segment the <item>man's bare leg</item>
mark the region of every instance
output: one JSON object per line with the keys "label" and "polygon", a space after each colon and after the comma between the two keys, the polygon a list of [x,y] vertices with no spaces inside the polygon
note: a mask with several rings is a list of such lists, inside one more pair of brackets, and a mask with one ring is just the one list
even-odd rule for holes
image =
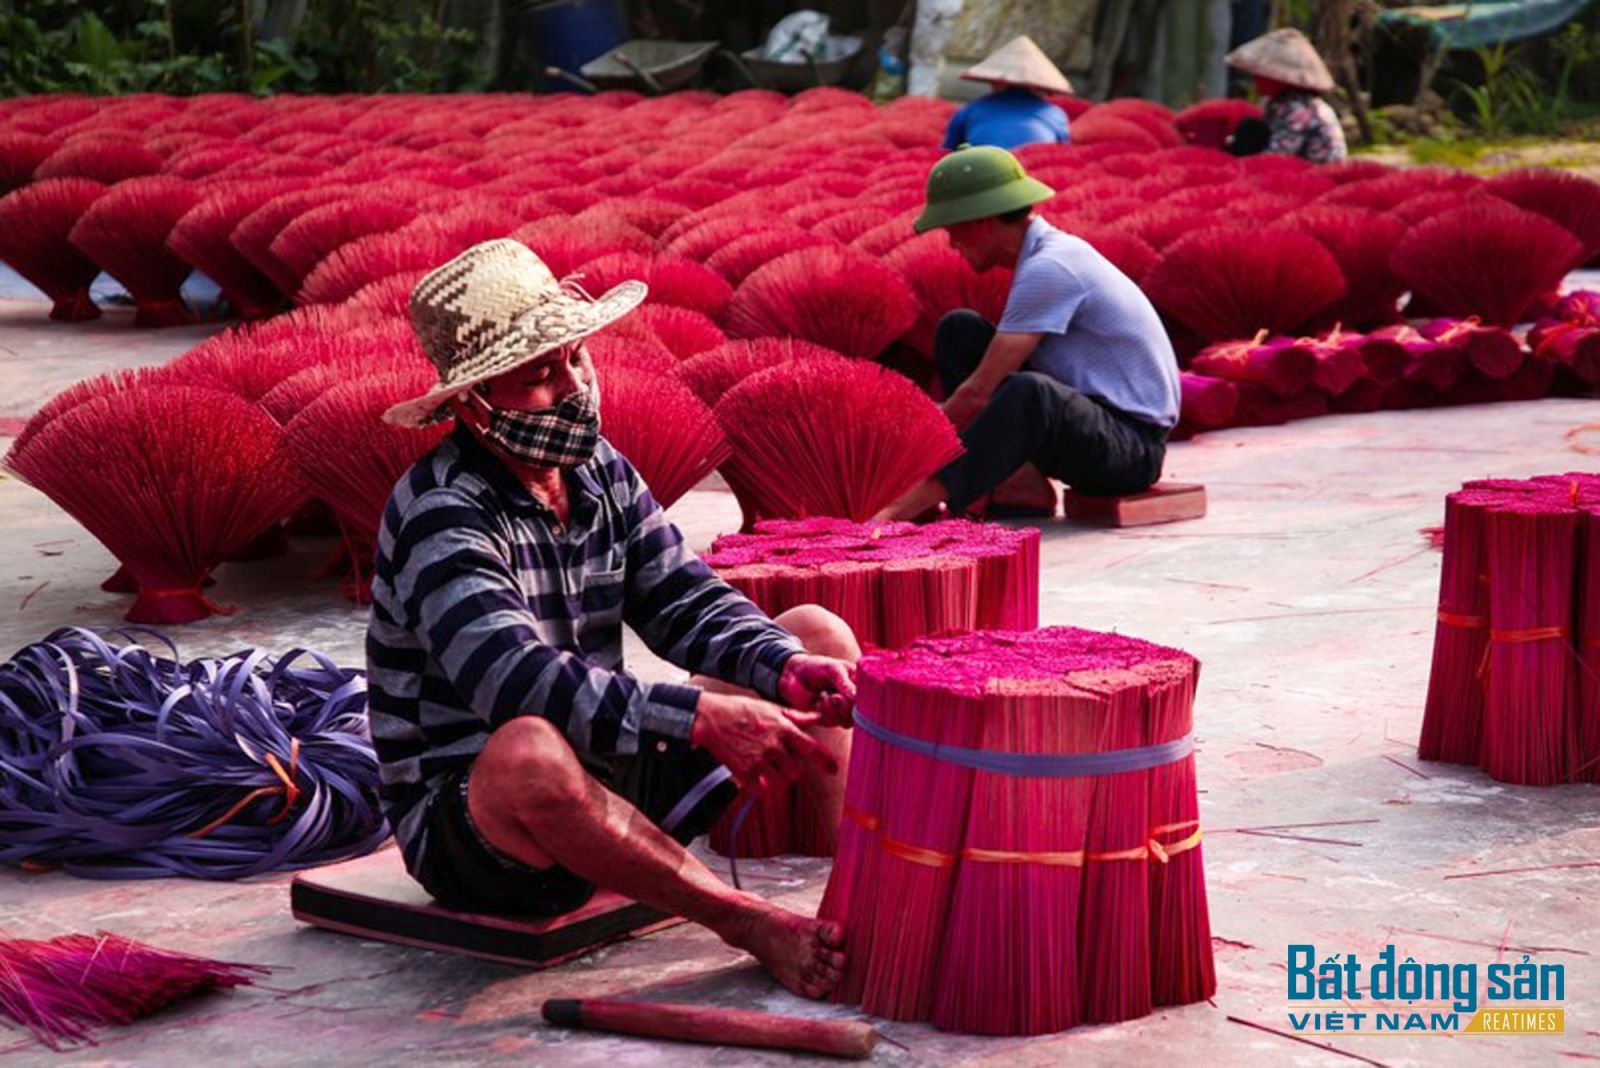
{"label": "man's bare leg", "polygon": [[471,819],[491,845],[532,868],[558,865],[587,880],[655,908],[703,924],[729,944],[751,953],[789,990],[814,999],[826,996],[839,981],[844,964],[842,926],[797,914],[730,887],[634,807],[589,776],[556,726],[541,718],[526,715],[499,727],[472,766],[467,798]]}

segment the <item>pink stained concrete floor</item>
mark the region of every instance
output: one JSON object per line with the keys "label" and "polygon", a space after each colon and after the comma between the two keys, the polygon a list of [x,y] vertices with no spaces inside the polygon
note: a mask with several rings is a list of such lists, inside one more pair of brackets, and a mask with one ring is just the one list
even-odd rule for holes
{"label": "pink stained concrete floor", "polygon": [[[887,1063],[1169,1063],[1338,1064],[1353,1055],[1386,1064],[1584,1063],[1600,1056],[1600,787],[1504,787],[1474,770],[1415,760],[1440,560],[1417,531],[1440,520],[1443,494],[1467,477],[1527,475],[1597,465],[1568,446],[1567,430],[1600,419],[1596,401],[1550,402],[1328,418],[1283,427],[1212,434],[1171,449],[1167,477],[1207,484],[1211,514],[1195,523],[1117,532],[1045,525],[1043,621],[1117,630],[1192,650],[1204,663],[1196,711],[1206,860],[1220,987],[1214,1003],[1160,1011],[1144,1020],[1031,1039],[980,1039],[887,1022],[877,1059]],[[0,928],[27,937],[103,928],[171,947],[279,967],[261,987],[205,1000],[134,1027],[104,1031],[101,1047],[60,1056],[0,1036],[7,1063],[185,1064],[781,1063],[787,1056],[673,1046],[549,1030],[537,1018],[542,998],[667,987],[649,996],[822,1016],[850,1014],[789,997],[704,931],[681,926],[539,974],[301,928],[288,914],[286,876],[233,885],[175,881],[108,883],[0,871]],[[1345,1057],[1232,1023],[1231,1015],[1287,1031],[1284,958],[1290,941],[1370,957],[1387,941],[1420,960],[1474,963],[1531,958],[1567,966],[1566,1034],[1544,1037],[1323,1037]],[[104,550],[47,500],[7,475],[0,482],[0,648],[8,652],[62,625],[115,626],[126,600],[97,589],[113,565]],[[236,615],[174,630],[186,654],[221,653],[252,642],[280,651],[302,643],[359,664],[364,614],[306,576],[327,546],[299,541],[289,557],[221,569],[213,598],[240,606]],[[96,369],[158,361],[187,348],[204,330],[140,332],[105,323],[86,330],[29,320],[29,308],[0,304],[0,417],[19,418],[53,391]],[[813,908],[826,880],[826,862],[796,859],[741,864],[758,893]],[[702,488],[671,511],[696,547],[738,522],[730,495]],[[668,670],[631,643],[630,660],[645,674]],[[1325,825],[1264,834],[1260,827],[1291,823]]]}

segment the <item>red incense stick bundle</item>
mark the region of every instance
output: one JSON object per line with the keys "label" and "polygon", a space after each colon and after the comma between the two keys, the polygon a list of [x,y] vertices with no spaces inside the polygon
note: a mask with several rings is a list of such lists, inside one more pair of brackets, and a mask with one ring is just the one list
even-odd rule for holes
{"label": "red incense stick bundle", "polygon": [[1461,349],[1472,367],[1486,377],[1497,379],[1509,377],[1522,365],[1525,355],[1524,347],[1511,332],[1505,328],[1486,325],[1473,318],[1463,320],[1437,319],[1422,324],[1419,329],[1423,336],[1440,344]]}
{"label": "red incense stick bundle", "polygon": [[1159,1004],[1200,1000],[1214,990],[1189,736],[1195,662],[1182,653],[1114,635],[1055,628],[1032,632],[982,632],[953,638],[923,639],[900,651],[869,654],[858,669],[858,712],[839,853],[820,914],[845,922],[852,944],[845,979],[835,997],[892,1019],[929,1019],[940,1027],[995,1034],[1039,1033],[1086,1021],[1126,1020]]}
{"label": "red incense stick bundle", "polygon": [[1571,645],[1578,514],[1571,506],[1546,498],[1531,497],[1499,504],[1490,512],[1487,525],[1490,624],[1481,766],[1495,779],[1526,785],[1552,785],[1564,780],[1577,761],[1573,711],[1574,658]]}
{"label": "red incense stick bundle", "polygon": [[1312,384],[1317,368],[1316,358],[1310,351],[1296,346],[1268,345],[1263,331],[1254,338],[1221,342],[1211,345],[1196,356],[1190,366],[1195,372],[1236,382],[1260,386],[1281,397],[1289,397],[1301,392]]}
{"label": "red incense stick bundle", "polygon": [[[1577,638],[1578,660],[1578,686],[1576,694],[1577,742],[1578,748],[1575,777],[1583,781],[1600,782],[1600,501],[1581,505],[1582,523],[1579,545],[1579,570],[1581,585],[1578,589]],[[1600,499],[1600,486],[1591,495]]]}
{"label": "red incense stick bundle", "polygon": [[1476,765],[1480,758],[1484,688],[1480,676],[1489,642],[1489,593],[1486,525],[1488,512],[1503,496],[1492,491],[1464,490],[1446,496],[1442,563],[1433,659],[1418,750],[1420,758]]}

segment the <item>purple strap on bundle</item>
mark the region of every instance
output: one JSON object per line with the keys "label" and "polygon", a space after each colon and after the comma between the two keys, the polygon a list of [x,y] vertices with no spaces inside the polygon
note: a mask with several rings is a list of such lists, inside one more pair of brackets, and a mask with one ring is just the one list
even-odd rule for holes
{"label": "purple strap on bundle", "polygon": [[1035,754],[976,749],[936,743],[897,732],[874,722],[857,710],[853,714],[855,725],[865,733],[885,743],[944,762],[980,771],[1032,778],[1067,778],[1108,775],[1149,769],[1182,760],[1194,752],[1194,741],[1192,733],[1161,744],[1096,752],[1061,754]]}
{"label": "purple strap on bundle", "polygon": [[128,632],[113,632],[128,643],[116,647],[91,631],[66,627],[0,665],[0,863],[37,862],[62,865],[70,874],[94,878],[189,877],[231,879],[322,864],[372,851],[389,835],[378,802],[378,765],[367,731],[365,678],[317,653],[297,648],[278,659],[259,649],[183,663],[168,638],[145,631],[168,648],[172,658],[155,656]]}

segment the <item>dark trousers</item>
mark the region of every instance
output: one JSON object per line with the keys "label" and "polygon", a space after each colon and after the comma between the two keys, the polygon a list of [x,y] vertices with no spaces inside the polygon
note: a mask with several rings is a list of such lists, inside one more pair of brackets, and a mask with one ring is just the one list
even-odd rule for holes
{"label": "dark trousers", "polygon": [[[1167,431],[1126,414],[1047,375],[1020,370],[1006,377],[984,409],[960,436],[967,452],[937,473],[948,493],[950,511],[959,513],[1031,460],[1046,475],[1088,495],[1113,496],[1140,492],[1155,483],[1161,474]],[[975,312],[966,309],[949,312],[938,323],[933,353],[947,396],[976,370],[997,329]]]}

